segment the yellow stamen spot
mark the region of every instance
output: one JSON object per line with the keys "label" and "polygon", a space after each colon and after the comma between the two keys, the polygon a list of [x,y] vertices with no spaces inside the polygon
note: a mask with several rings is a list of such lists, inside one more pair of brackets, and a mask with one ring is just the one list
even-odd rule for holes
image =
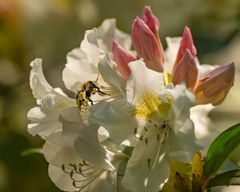
{"label": "yellow stamen spot", "polygon": [[152,92],[147,92],[137,101],[136,106],[135,110],[134,108],[133,114],[137,117],[147,119],[156,119],[160,117],[158,116],[166,117],[168,116],[171,105],[170,99],[169,97],[167,101],[162,101],[157,95]]}

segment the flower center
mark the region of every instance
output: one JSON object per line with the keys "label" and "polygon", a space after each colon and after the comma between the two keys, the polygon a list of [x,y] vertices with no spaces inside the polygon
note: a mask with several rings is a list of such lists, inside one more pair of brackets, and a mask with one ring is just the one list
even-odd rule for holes
{"label": "flower center", "polygon": [[147,92],[137,101],[136,106],[133,112],[133,113],[136,117],[141,118],[148,120],[155,120],[160,118],[158,117],[167,118],[168,116],[171,105],[171,102],[170,97],[167,97],[165,101],[152,92]]}
{"label": "flower center", "polygon": [[138,127],[134,129],[134,134],[137,139],[145,143],[146,147],[150,147],[149,145],[149,141],[155,145],[154,148],[155,148],[154,155],[147,159],[147,165],[149,170],[153,170],[156,166],[158,162],[160,157],[160,153],[162,146],[165,143],[168,136],[169,126],[169,120],[168,118],[172,99],[170,95],[166,95],[160,96],[157,95],[153,92],[148,91],[138,100],[135,106],[133,113],[136,117],[145,122],[143,126]]}

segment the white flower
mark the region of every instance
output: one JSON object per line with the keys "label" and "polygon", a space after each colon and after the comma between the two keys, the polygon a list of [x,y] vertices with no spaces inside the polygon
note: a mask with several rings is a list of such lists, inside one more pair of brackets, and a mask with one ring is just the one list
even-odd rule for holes
{"label": "white flower", "polygon": [[193,124],[189,117],[190,115],[190,109],[194,102],[194,97],[192,93],[186,89],[185,85],[178,85],[173,88],[164,85],[163,74],[148,69],[142,61],[139,60],[128,64],[131,70],[131,74],[127,83],[126,90],[126,100],[121,99],[108,103],[100,103],[98,106],[100,109],[94,111],[92,115],[95,120],[109,131],[109,137],[117,143],[129,144],[134,147],[132,154],[128,162],[126,170],[123,179],[123,184],[129,190],[135,192],[143,191],[154,192],[160,189],[160,185],[168,178],[169,172],[168,158],[174,158],[180,161],[191,161],[192,155],[200,148],[196,143],[194,132]]}
{"label": "white flower", "polygon": [[[105,133],[100,133],[99,125],[88,123],[89,111],[82,112],[81,106],[77,106],[76,99],[68,97],[60,88],[54,88],[48,83],[43,74],[42,67],[42,59],[36,59],[31,64],[32,69],[30,75],[30,86],[39,106],[33,108],[29,111],[27,116],[31,122],[28,126],[29,132],[33,135],[39,135],[46,141],[43,148],[43,153],[46,159],[49,163],[49,175],[52,180],[61,190],[68,191],[74,191],[78,190],[85,191],[114,191],[118,188],[122,188],[120,183],[118,184],[117,176],[115,170],[126,158],[120,154],[116,154],[107,150],[98,142],[106,139]],[[77,94],[82,85],[87,82],[91,81],[95,82],[101,91],[104,86],[104,93],[107,92],[106,97],[94,97],[94,103],[98,102],[97,98],[107,100],[123,95],[124,89],[124,82],[116,73],[109,57],[105,57],[106,52],[110,45],[106,38],[110,35],[115,36],[120,40],[124,40],[125,48],[129,47],[128,36],[116,29],[114,20],[106,20],[100,28],[86,32],[85,38],[81,44],[81,48],[73,50],[68,56],[68,63],[63,73],[63,79],[67,88]],[[90,98],[85,96],[86,101],[91,105]],[[82,94],[85,95],[87,90],[82,90]]]}
{"label": "white flower", "polygon": [[46,80],[43,74],[42,69],[42,59],[36,59],[30,63],[32,68],[30,75],[30,86],[32,90],[33,94],[37,101],[38,106],[33,108],[28,112],[27,117],[31,122],[28,126],[28,130],[33,136],[38,135],[44,138],[50,134],[59,130],[61,130],[61,124],[58,120],[58,117],[62,109],[66,107],[75,105],[75,100],[70,98],[65,94],[63,92],[60,88],[52,88]]}
{"label": "white flower", "polygon": [[[44,76],[42,70],[42,64],[40,59],[36,59],[31,63],[32,69],[30,77],[30,84],[33,91],[33,94],[40,106],[32,108],[29,112],[28,117],[31,121],[28,128],[30,133],[34,135],[39,135],[46,141],[43,147],[43,153],[46,159],[49,163],[49,175],[53,182],[63,191],[74,191],[78,190],[87,191],[107,191],[112,192],[117,188],[116,171],[110,161],[114,159],[115,165],[117,165],[123,159],[120,155],[116,155],[104,149],[98,141],[98,125],[92,125],[86,126],[89,114],[85,112],[83,114],[76,105],[75,99],[71,99],[58,88],[53,88],[49,85]],[[116,156],[120,160],[116,161]]]}
{"label": "white flower", "polygon": [[[115,73],[111,62],[105,65],[106,62],[99,66],[100,61],[105,57],[106,51],[111,50],[111,40],[109,39],[115,38],[121,41],[123,46],[128,50],[130,47],[130,36],[116,29],[114,19],[110,19],[103,22],[103,24],[97,29],[90,30],[86,32],[85,37],[81,44],[81,47],[74,50],[68,54],[66,66],[63,72],[63,80],[67,88],[77,94],[77,93],[81,87],[81,85],[89,81],[94,81],[98,80],[99,87],[104,88],[103,92],[107,92],[106,97],[99,97],[96,93],[96,102],[100,99],[108,99],[117,96],[119,92],[123,92],[123,81]],[[28,117],[31,122],[28,126],[29,132],[33,135],[39,135],[43,138],[54,132],[62,128],[58,120],[58,116],[63,108],[72,106],[76,106],[76,100],[67,96],[60,88],[54,88],[48,83],[43,74],[42,69],[42,59],[36,59],[30,63],[32,68],[30,75],[30,86],[39,106],[31,109],[28,113]],[[104,81],[100,75],[99,70],[104,74]]]}
{"label": "white flower", "polygon": [[49,175],[52,181],[63,191],[96,191],[103,192],[107,191],[111,192],[115,190],[117,186],[116,173],[115,169],[110,161],[114,158],[114,154],[104,149],[100,144],[97,137],[97,134],[99,126],[95,125],[84,126],[77,106],[63,110],[59,118],[63,125],[63,131],[51,134],[50,136],[46,138],[46,142],[43,148],[43,152],[46,159],[49,163]]}

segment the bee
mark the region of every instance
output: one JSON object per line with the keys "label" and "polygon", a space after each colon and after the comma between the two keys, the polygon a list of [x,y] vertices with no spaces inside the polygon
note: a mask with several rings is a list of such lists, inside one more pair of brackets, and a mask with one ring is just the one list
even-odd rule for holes
{"label": "bee", "polygon": [[100,90],[99,85],[98,87],[97,81],[87,81],[86,83],[82,84],[80,89],[77,93],[76,98],[76,102],[80,110],[82,111],[82,109],[87,109],[89,105],[89,101],[92,106],[93,104],[93,100],[92,102],[91,96],[97,93],[101,96],[108,95],[108,94]]}

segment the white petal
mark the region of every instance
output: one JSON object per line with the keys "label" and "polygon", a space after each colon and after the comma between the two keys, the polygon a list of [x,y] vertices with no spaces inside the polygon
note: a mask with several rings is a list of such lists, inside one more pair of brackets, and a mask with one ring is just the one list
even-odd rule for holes
{"label": "white petal", "polygon": [[45,78],[43,74],[42,65],[42,59],[38,59],[40,58],[33,60],[30,65],[32,68],[30,74],[30,86],[32,90],[33,95],[38,101],[42,99],[45,96],[53,89],[49,84]]}
{"label": "white petal", "polygon": [[72,163],[72,164],[80,162],[81,160],[75,151],[74,147],[69,145],[65,145],[65,144],[62,139],[61,134],[61,132],[57,132],[52,134],[46,138],[46,141],[42,149],[44,156],[49,163],[53,165],[58,167],[62,167],[63,164],[67,164]]}
{"label": "white petal", "polygon": [[123,95],[125,95],[125,88],[123,79],[118,76],[116,72],[113,68],[112,66],[110,57],[107,54],[100,62],[98,68],[99,66],[99,71],[101,74],[104,80],[108,83],[112,85],[118,89],[122,94]]}
{"label": "white petal", "polygon": [[73,186],[73,181],[69,175],[70,174],[66,174],[61,168],[53,166],[54,165],[49,164],[48,171],[49,176],[50,178],[54,183],[57,187],[63,191],[74,192],[78,190],[77,188]]}
{"label": "white petal", "polygon": [[[61,137],[61,132],[59,132],[49,136],[43,148],[43,152],[46,159],[50,164],[49,167],[49,175],[51,179],[56,185],[58,187],[62,190],[67,191],[75,191],[79,190],[84,191],[89,191],[89,189],[97,189],[98,192],[102,188],[106,190],[115,186],[114,179],[116,178],[109,177],[112,172],[104,169],[106,168],[98,164],[99,165],[94,165],[88,162],[85,166],[81,168],[81,171],[79,171],[79,163],[83,163],[83,161],[78,155],[73,147],[74,146],[66,146]],[[88,148],[85,146],[85,150]],[[88,174],[88,176],[85,175]]]}
{"label": "white petal", "polygon": [[[94,169],[94,165],[89,164],[90,167],[81,168],[87,170],[88,174],[88,176],[80,173],[78,169],[74,169],[74,164],[68,163],[70,164],[65,164],[64,169],[61,167],[55,166],[51,164],[49,164],[49,168],[48,172],[51,179],[55,184],[57,187],[64,191],[76,191],[87,192],[92,191],[107,192],[111,192],[115,191],[116,185],[115,183],[116,177],[114,170],[113,172],[106,170],[102,170],[105,168],[101,167],[95,167]],[[75,164],[75,166],[79,166],[81,159],[79,159],[79,162]]]}
{"label": "white petal", "polygon": [[100,27],[99,27],[97,31],[98,31],[98,40],[100,47],[108,51],[111,51],[112,43],[113,38],[115,37],[116,25],[116,19],[107,19],[105,20],[104,20]]}
{"label": "white petal", "polygon": [[106,151],[99,142],[98,139],[98,135],[97,137],[99,126],[97,125],[88,125],[90,126],[83,127],[79,132],[78,138],[75,141],[75,145],[74,143],[75,149],[76,151],[81,158],[95,164],[105,164],[106,162],[107,157],[107,153]]}
{"label": "white petal", "polygon": [[38,135],[40,135],[43,139],[50,134],[58,130],[62,127],[58,119],[59,114],[64,107],[71,106],[75,105],[75,101],[70,98],[68,98],[65,94],[64,95],[60,89],[52,89],[50,93],[45,96],[41,99],[41,107],[35,107],[30,110],[27,115],[28,119],[32,122],[28,125],[28,130],[33,136]]}
{"label": "white petal", "polygon": [[86,55],[89,62],[90,63],[93,65],[91,66],[97,68],[97,65],[101,57],[104,53],[104,51],[103,49],[99,47],[97,40],[97,34],[98,32],[96,28],[92,29],[94,30],[89,30],[85,32],[85,35],[83,41],[81,43],[81,49]]}
{"label": "white petal", "polygon": [[116,30],[115,38],[118,43],[124,48],[129,51],[131,51],[132,42],[131,37],[130,35],[124,32],[117,29]]}
{"label": "white petal", "polygon": [[[168,177],[169,175],[169,165],[167,161],[166,152],[165,154],[166,147],[166,143],[162,144],[157,139],[156,129],[151,129],[148,133],[148,140],[147,144],[144,140],[135,147],[127,165],[126,171],[124,175],[123,182],[123,186],[127,189],[132,192],[154,192],[159,191],[161,186]],[[151,170],[150,168],[154,163],[155,160],[157,162]],[[150,165],[149,162],[149,158],[150,160]]]}
{"label": "white petal", "polygon": [[168,89],[168,91],[173,97],[172,106],[172,110],[170,116],[170,118],[178,124],[184,123],[187,117],[188,119],[190,115],[190,109],[193,105],[195,100],[195,96],[194,95],[191,91],[186,88],[185,84],[175,85],[174,89]]}
{"label": "white petal", "polygon": [[202,148],[197,142],[194,131],[194,127],[193,123],[190,119],[186,119],[184,123],[181,124],[181,126],[174,129],[170,129],[169,132],[168,142],[170,155],[171,157],[180,162],[191,162],[193,155]]}
{"label": "white petal", "polygon": [[66,87],[70,90],[74,91],[79,90],[81,85],[85,82],[90,80],[95,81],[97,78],[98,74],[98,70],[95,65],[91,64],[86,55],[81,49],[77,48],[68,53],[67,58],[67,63],[63,71],[63,80]]}
{"label": "white petal", "polygon": [[126,49],[129,50],[131,46],[131,36],[121,31],[116,28],[116,19],[107,19],[105,20],[104,20],[100,27],[98,29],[98,42],[100,47],[105,50],[111,52],[112,46],[112,40],[114,39],[122,46]]}
{"label": "white petal", "polygon": [[203,146],[204,146],[205,151],[203,152],[207,152],[206,151],[214,139],[219,133],[216,129],[214,124],[208,116],[209,112],[214,109],[214,105],[213,107],[212,104],[207,104],[209,105],[198,105],[191,108],[191,115],[190,117],[193,122],[195,127],[195,131],[196,137],[199,143]]}
{"label": "white petal", "polygon": [[27,116],[30,121],[31,119],[31,122],[32,123],[28,124],[28,132],[32,134],[33,136],[38,135],[39,135],[43,138],[44,138],[53,132],[57,131],[57,130],[61,129],[61,123],[58,121],[57,120],[59,112],[60,111],[52,111],[51,113],[47,113],[47,114],[42,111],[40,107],[34,107],[28,112]]}
{"label": "white petal", "polygon": [[[117,99],[119,100],[115,100],[110,103],[103,102],[96,105],[92,108],[93,112],[92,113],[91,121],[95,122],[99,124],[105,128],[108,132],[109,133],[109,137],[115,142],[119,144],[125,140],[130,140],[128,141],[133,142],[133,137],[134,129],[137,125],[137,123],[134,117],[130,114],[130,110],[129,106],[124,99]],[[94,109],[97,108],[97,110]]]}
{"label": "white petal", "polygon": [[165,51],[165,57],[166,61],[164,65],[164,72],[167,72],[171,74],[171,71],[176,59],[178,50],[180,45],[181,37],[176,37],[172,38],[168,37],[166,39],[167,45],[167,49]]}
{"label": "white petal", "polygon": [[128,63],[131,70],[131,74],[128,80],[126,88],[127,95],[127,99],[129,103],[134,104],[139,98],[140,97],[144,95],[145,93],[150,91],[156,93],[156,95],[159,95],[164,87],[164,83],[162,73],[159,73],[155,71],[148,69],[142,59]]}
{"label": "white petal", "polygon": [[74,141],[78,136],[78,134],[79,130],[85,126],[79,110],[78,107],[69,107],[71,108],[67,108],[62,111],[59,117],[59,120],[62,124],[62,138],[65,144],[66,145],[74,146]]}
{"label": "white petal", "polygon": [[[173,97],[172,105],[172,109],[170,115],[170,123],[169,138],[168,140],[172,157],[175,156],[176,159],[180,161],[191,161],[192,155],[197,151],[201,148],[200,147],[197,143],[194,131],[194,125],[192,121],[190,119],[190,109],[193,105],[195,99],[193,93],[188,90],[184,84],[182,84],[175,86],[173,90],[168,90],[171,94]],[[179,157],[179,154],[183,154],[181,155]]]}
{"label": "white petal", "polygon": [[116,173],[114,172],[106,171],[96,179],[89,187],[89,192],[117,192],[116,189]]}
{"label": "white petal", "polygon": [[58,167],[62,167],[62,165],[67,165],[70,163],[79,163],[81,160],[76,153],[73,147],[65,146],[61,146],[55,145],[55,144],[50,142],[46,142],[44,145],[43,150],[44,156],[47,161],[51,164]]}

